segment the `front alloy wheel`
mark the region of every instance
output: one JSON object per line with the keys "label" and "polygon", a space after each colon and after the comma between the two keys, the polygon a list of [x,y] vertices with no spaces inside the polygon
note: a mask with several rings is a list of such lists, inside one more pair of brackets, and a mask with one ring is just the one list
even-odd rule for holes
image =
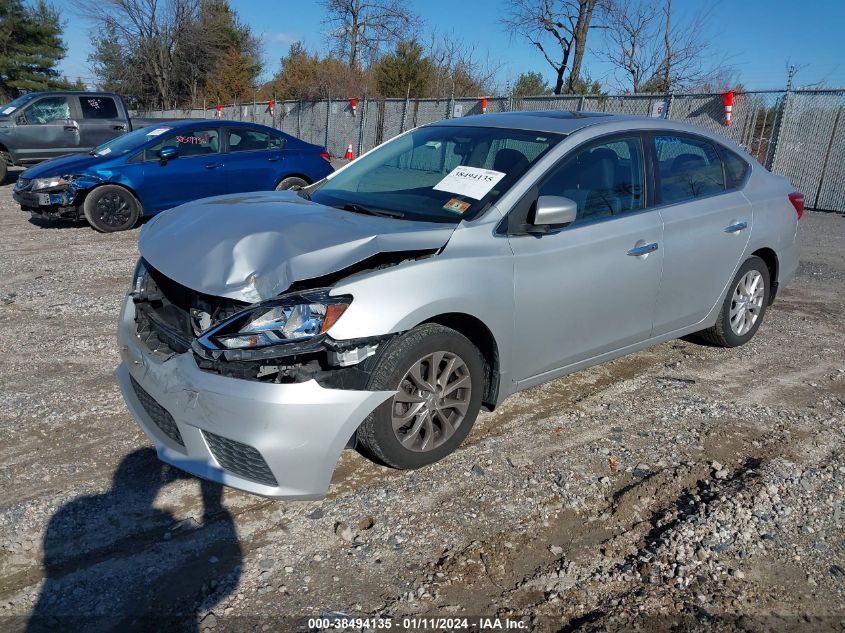
{"label": "front alloy wheel", "polygon": [[452,437],[463,421],[469,409],[472,393],[472,382],[468,367],[462,359],[451,352],[437,351],[414,363],[400,382],[398,392],[393,399],[392,427],[398,441],[409,450],[423,452],[430,451],[442,445]]}
{"label": "front alloy wheel", "polygon": [[374,391],[390,391],[396,393],[369,415],[357,430],[358,446],[368,455],[389,466],[404,469],[417,468],[438,461],[456,449],[469,433],[480,410],[484,380],[485,365],[481,354],[471,341],[457,331],[437,324],[426,323],[394,338],[381,349],[374,361],[367,388]]}

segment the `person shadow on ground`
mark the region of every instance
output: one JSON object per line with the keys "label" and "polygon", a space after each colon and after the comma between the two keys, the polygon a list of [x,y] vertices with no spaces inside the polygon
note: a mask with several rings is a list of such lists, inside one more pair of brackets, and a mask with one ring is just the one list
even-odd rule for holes
{"label": "person shadow on ground", "polygon": [[51,631],[199,631],[198,612],[210,610],[234,590],[238,583],[242,567],[242,552],[231,515],[222,504],[222,486],[201,479],[203,514],[200,522],[191,517],[178,522],[171,512],[153,507],[153,502],[163,486],[187,475],[159,461],[154,450],[146,448],[132,452],[123,459],[115,472],[111,489],[103,494],[78,497],[61,507],[50,520],[44,538],[44,580],[38,600],[27,623],[27,633]]}

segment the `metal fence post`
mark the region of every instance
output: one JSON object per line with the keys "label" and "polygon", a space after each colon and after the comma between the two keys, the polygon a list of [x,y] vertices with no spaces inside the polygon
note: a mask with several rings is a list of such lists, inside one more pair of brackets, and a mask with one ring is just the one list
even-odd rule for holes
{"label": "metal fence post", "polygon": [[361,155],[363,146],[364,128],[365,119],[368,105],[366,92],[361,107],[361,113],[359,123],[359,131],[358,138],[357,151],[356,155],[359,156]]}
{"label": "metal fence post", "polygon": [[674,99],[674,92],[669,93],[668,97],[666,100],[666,109],[665,118],[670,120],[671,116],[672,107]]}
{"label": "metal fence post", "polygon": [[331,98],[329,94],[327,101],[326,116],[325,141],[324,145],[328,150],[329,144],[329,132],[331,117],[330,119],[331,109]]}
{"label": "metal fence post", "polygon": [[301,124],[301,118],[302,102],[300,98],[297,103],[297,137],[300,138],[302,137]]}
{"label": "metal fence post", "polygon": [[586,98],[583,94],[579,100],[577,111],[582,112],[580,111],[584,111],[585,102]]}

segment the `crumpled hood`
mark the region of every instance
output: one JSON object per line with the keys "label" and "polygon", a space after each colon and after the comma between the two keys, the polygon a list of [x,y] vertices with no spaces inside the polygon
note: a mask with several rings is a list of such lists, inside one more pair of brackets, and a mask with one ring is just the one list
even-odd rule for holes
{"label": "crumpled hood", "polygon": [[105,159],[102,157],[94,156],[87,153],[81,153],[77,154],[69,154],[52,159],[41,163],[26,170],[20,176],[27,179],[59,176],[87,174],[89,169],[101,167]]}
{"label": "crumpled hood", "polygon": [[310,279],[335,272],[381,252],[436,249],[446,244],[456,226],[449,224],[420,222],[368,216],[327,207],[307,200],[292,192],[256,192],[210,198],[186,204],[158,215],[143,228],[139,241],[140,254],[151,266],[181,284],[199,292],[253,303],[274,297],[284,292],[293,282]]}

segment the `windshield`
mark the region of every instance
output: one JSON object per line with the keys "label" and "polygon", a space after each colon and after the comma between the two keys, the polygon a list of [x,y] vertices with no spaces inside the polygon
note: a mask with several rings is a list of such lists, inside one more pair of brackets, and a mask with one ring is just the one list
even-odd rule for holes
{"label": "windshield", "polygon": [[172,128],[165,126],[158,127],[150,126],[117,137],[100,145],[93,149],[91,153],[98,156],[115,155],[122,155],[133,151],[162,134],[170,130]]}
{"label": "windshield", "polygon": [[353,163],[310,193],[310,198],[319,203],[351,211],[415,220],[456,223],[463,219],[471,219],[490,206],[562,137],[556,134],[497,128],[452,126],[430,126],[421,128],[393,140]]}
{"label": "windshield", "polygon": [[0,115],[5,115],[7,116],[11,114],[16,110],[20,108],[37,95],[33,93],[25,94],[4,105],[0,106]]}

